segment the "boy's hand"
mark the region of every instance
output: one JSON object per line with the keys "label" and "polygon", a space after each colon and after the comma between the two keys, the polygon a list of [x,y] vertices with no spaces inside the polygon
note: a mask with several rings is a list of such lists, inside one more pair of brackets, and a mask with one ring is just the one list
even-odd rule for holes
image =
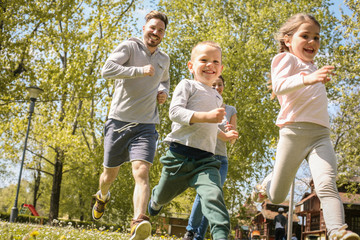
{"label": "boy's hand", "polygon": [[308,75],[306,75],[303,77],[303,81],[304,85],[311,85],[321,82],[324,84],[331,80],[330,75],[336,75],[331,71],[335,70],[333,66],[325,66]]}
{"label": "boy's hand", "polygon": [[205,122],[212,123],[221,123],[226,115],[225,108],[219,108],[212,110],[208,112],[207,111],[206,117],[207,121]]}
{"label": "boy's hand", "polygon": [[226,115],[225,108],[217,108],[208,112],[195,112],[190,120],[190,123],[221,123],[225,115]]}
{"label": "boy's hand", "polygon": [[157,98],[158,104],[162,104],[166,101],[167,97],[167,94],[166,93],[162,91],[158,91]]}
{"label": "boy's hand", "polygon": [[145,66],[144,65],[143,70],[144,76],[154,76],[155,72],[155,71],[154,67],[150,64]]}

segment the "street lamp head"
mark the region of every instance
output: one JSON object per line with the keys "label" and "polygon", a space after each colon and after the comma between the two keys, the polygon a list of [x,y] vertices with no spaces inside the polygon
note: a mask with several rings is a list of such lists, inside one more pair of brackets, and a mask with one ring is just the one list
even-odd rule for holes
{"label": "street lamp head", "polygon": [[38,97],[43,91],[42,89],[36,86],[32,86],[25,88],[27,89],[29,93],[30,99],[35,99],[35,101]]}

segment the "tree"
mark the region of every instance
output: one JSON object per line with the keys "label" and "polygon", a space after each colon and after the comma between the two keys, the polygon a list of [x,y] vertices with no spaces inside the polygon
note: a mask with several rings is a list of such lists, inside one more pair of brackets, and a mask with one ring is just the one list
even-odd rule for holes
{"label": "tree", "polygon": [[[7,158],[17,162],[19,149],[23,142],[26,114],[21,103],[25,98],[24,89],[25,85],[37,85],[45,91],[36,107],[27,152],[27,167],[44,173],[45,197],[50,203],[49,212],[50,221],[58,217],[60,208],[61,188],[63,181],[70,186],[63,195],[63,202],[70,202],[73,208],[63,209],[62,213],[73,213],[75,204],[81,208],[88,206],[87,212],[90,213],[91,194],[96,193],[98,177],[102,169],[102,130],[112,90],[111,83],[100,78],[100,69],[103,62],[119,40],[126,38],[134,22],[131,18],[135,8],[135,0],[111,1],[94,0],[78,1],[73,0],[55,1],[51,0],[27,1],[16,0],[14,1],[0,1],[3,14],[0,20],[1,39],[0,44],[1,55],[5,56],[2,60],[1,77],[6,80],[1,82],[2,100],[0,113],[2,118],[0,137],[5,144],[2,150]],[[78,185],[86,185],[87,186],[78,189]],[[51,189],[50,193],[45,189]]]}
{"label": "tree", "polygon": [[[0,188],[0,202],[1,200],[0,207],[0,212],[10,212],[12,205],[13,207],[16,192],[17,188],[16,184],[12,184],[5,188]],[[18,203],[20,204],[29,202],[31,200],[31,196],[29,193],[31,189],[30,184],[28,181],[22,181],[22,187],[19,192],[19,199],[21,199],[22,200]]]}
{"label": "tree", "polygon": [[[338,170],[341,174],[339,180],[341,184],[347,184],[350,178],[359,177],[360,155],[360,133],[360,99],[359,101],[360,91],[359,85],[360,59],[360,37],[359,33],[360,27],[360,4],[358,1],[347,0],[343,2],[352,14],[348,15],[342,11],[342,18],[341,25],[336,28],[344,38],[335,49],[334,60],[336,63],[336,71],[337,77],[336,86],[339,93],[335,104],[337,111],[333,119],[333,137],[335,149],[337,154],[339,163]],[[358,184],[354,182],[349,189],[350,192],[355,192]]]}

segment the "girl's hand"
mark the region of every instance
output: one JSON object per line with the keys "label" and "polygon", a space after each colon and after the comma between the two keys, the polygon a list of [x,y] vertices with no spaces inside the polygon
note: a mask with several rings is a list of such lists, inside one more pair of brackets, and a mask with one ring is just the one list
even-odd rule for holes
{"label": "girl's hand", "polygon": [[236,130],[235,126],[231,124],[227,121],[225,127],[225,131]]}
{"label": "girl's hand", "polygon": [[308,75],[306,75],[303,77],[303,81],[304,85],[311,85],[321,82],[324,84],[331,80],[330,75],[336,75],[331,71],[335,70],[333,66],[325,66]]}
{"label": "girl's hand", "polygon": [[228,142],[229,140],[232,145],[238,137],[238,132],[234,130],[231,130],[225,133],[225,135],[226,135]]}
{"label": "girl's hand", "polygon": [[228,139],[228,140],[237,139],[238,137],[238,132],[234,130],[231,130],[225,133],[225,134]]}

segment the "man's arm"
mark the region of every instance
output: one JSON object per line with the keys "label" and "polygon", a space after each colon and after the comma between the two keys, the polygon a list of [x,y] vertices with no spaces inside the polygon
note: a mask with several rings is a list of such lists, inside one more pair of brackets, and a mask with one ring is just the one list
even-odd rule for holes
{"label": "man's arm", "polygon": [[151,68],[147,66],[144,67],[126,66],[123,65],[130,59],[130,54],[131,54],[130,50],[129,41],[125,41],[118,46],[110,55],[103,66],[101,74],[102,74],[103,78],[110,79],[116,79],[133,78],[141,76],[144,76],[146,72],[151,72]]}
{"label": "man's arm", "polygon": [[168,56],[167,57],[166,63],[162,64],[158,64],[161,65],[159,66],[165,68],[165,69],[161,77],[160,83],[158,88],[158,92],[162,92],[166,94],[167,95],[166,98],[169,96],[170,82],[169,70],[170,64],[170,60]]}

